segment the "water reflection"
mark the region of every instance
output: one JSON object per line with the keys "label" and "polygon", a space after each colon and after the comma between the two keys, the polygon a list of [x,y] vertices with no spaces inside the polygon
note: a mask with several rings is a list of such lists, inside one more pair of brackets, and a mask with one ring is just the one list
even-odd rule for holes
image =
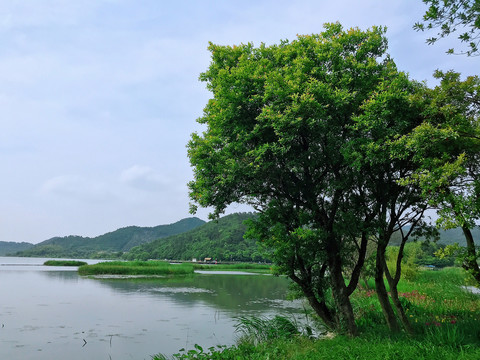
{"label": "water reflection", "polygon": [[60,357],[72,360],[89,359],[150,359],[151,355],[159,352],[171,354],[186,346],[192,348],[196,342],[206,347],[222,344],[232,344],[235,339],[234,329],[235,317],[241,315],[271,315],[279,313],[285,314],[299,309],[285,300],[288,283],[286,279],[269,276],[217,275],[198,275],[181,278],[159,279],[95,279],[79,277],[75,271],[57,271],[43,267],[39,271],[30,265],[30,270],[17,270],[0,266],[0,282],[2,286],[2,294],[0,306],[0,329],[0,359],[21,359],[34,358],[38,360],[55,359]]}
{"label": "water reflection", "polygon": [[288,280],[284,278],[262,275],[257,276],[241,275],[209,275],[197,274],[190,276],[178,278],[162,279],[95,279],[99,284],[106,286],[119,293],[137,295],[141,293],[158,298],[170,298],[176,302],[187,306],[200,301],[204,302],[219,309],[236,312],[251,311],[265,311],[266,305],[283,308],[298,309],[298,304],[285,301],[286,294],[288,289]]}

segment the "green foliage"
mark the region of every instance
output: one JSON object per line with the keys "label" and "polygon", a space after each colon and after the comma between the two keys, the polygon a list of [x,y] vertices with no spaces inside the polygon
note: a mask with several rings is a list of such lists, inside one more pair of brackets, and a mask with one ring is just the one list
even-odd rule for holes
{"label": "green foliage", "polygon": [[269,342],[278,339],[288,339],[301,333],[295,319],[292,319],[278,315],[272,318],[260,317],[238,317],[235,329],[236,333],[239,334],[238,343],[250,343],[256,345],[260,343]]}
{"label": "green foliage", "polygon": [[225,271],[245,271],[263,273],[272,273],[274,270],[272,264],[266,264],[244,263],[220,264],[216,264],[212,265],[210,264],[206,264],[194,263],[193,265],[195,270],[211,270],[218,271],[218,270]]}
{"label": "green foliage", "polygon": [[87,263],[83,261],[67,260],[47,260],[49,261],[45,261],[44,264],[46,266],[80,266],[87,265]]}
{"label": "green foliage", "polygon": [[[417,332],[414,337],[405,333],[391,334],[385,326],[375,291],[368,289],[358,289],[353,295],[353,303],[361,335],[355,338],[338,335],[313,339],[298,328],[296,332],[289,324],[286,333],[276,330],[275,320],[269,319],[241,319],[237,326],[243,327],[242,321],[247,325],[246,334],[252,334],[253,342],[241,342],[229,347],[221,346],[205,350],[197,345],[191,350],[184,350],[174,355],[171,359],[201,359],[236,360],[243,359],[328,360],[332,359],[383,360],[409,360],[413,359],[434,360],[442,359],[455,360],[477,360],[480,356],[480,302],[478,296],[461,290],[464,283],[464,271],[459,268],[446,268],[439,271],[420,270],[414,281],[403,280],[399,283],[400,297]],[[164,360],[169,358],[158,354],[153,359]]]}
{"label": "green foliage", "polygon": [[[460,31],[458,38],[460,42],[465,44],[468,49],[461,52],[470,56],[474,56],[479,55],[480,33],[480,0],[423,0],[429,7],[423,17],[423,21],[415,23],[414,29],[418,31],[423,31],[433,29],[439,29],[436,37],[427,38],[427,44],[434,44],[440,39],[448,36],[455,32]],[[446,52],[451,54],[455,53],[453,48]]]}
{"label": "green foliage", "polygon": [[34,246],[33,244],[24,242],[19,243],[15,242],[8,242],[0,241],[0,256],[4,256],[13,254],[17,252],[26,250]]}
{"label": "green foliage", "polygon": [[429,205],[437,209],[439,215],[437,226],[443,229],[461,227],[466,243],[466,250],[461,260],[462,264],[480,285],[480,268],[477,261],[478,257],[472,230],[480,219],[480,78],[472,76],[460,81],[460,74],[452,71],[446,72],[436,71],[435,76],[441,80],[441,84],[433,89],[425,89],[422,96],[426,103],[424,113],[425,121],[411,133],[395,140],[404,150],[400,157],[412,157],[418,164],[418,170],[399,181],[404,185],[413,184],[420,186],[422,195]]}
{"label": "green foliage", "polygon": [[[376,27],[365,31],[357,29],[344,30],[340,24],[325,24],[323,33],[296,37],[295,41],[283,41],[278,45],[254,47],[251,43],[234,47],[210,44],[212,61],[207,71],[199,76],[213,95],[198,122],[208,128],[201,134],[194,134],[188,145],[188,154],[194,170],[194,179],[189,185],[194,210],[197,205],[214,207],[212,217],[217,217],[233,202],[252,204],[261,213],[251,224],[247,237],[261,240],[266,248],[273,249],[273,258],[279,270],[297,282],[311,304],[329,326],[343,328],[355,333],[348,297],[355,287],[364,252],[353,256],[371,221],[369,201],[363,198],[363,188],[369,181],[362,170],[352,165],[358,157],[351,152],[350,141],[365,137],[356,126],[356,118],[366,111],[364,105],[367,101],[376,102],[378,93],[396,94],[388,86],[412,87],[406,76],[398,73],[393,62],[386,53],[385,29]],[[388,121],[410,114],[397,99],[390,101]],[[331,286],[336,308],[328,308],[326,294]],[[343,278],[345,268],[355,268],[349,280]],[[378,144],[384,143],[386,139],[380,138]]]}
{"label": "green foliage", "polygon": [[238,213],[225,216],[215,221],[211,221],[188,232],[157,240],[147,244],[133,248],[123,257],[129,260],[136,259],[162,259],[191,260],[194,258],[202,262],[205,258],[211,258],[218,261],[266,261],[266,254],[260,252],[255,239],[244,239],[246,228],[245,221],[254,217],[254,214],[248,213]]}
{"label": "green foliage", "polygon": [[191,230],[198,226],[202,225],[204,221],[197,218],[187,218],[172,224],[153,227],[142,227],[132,226],[123,228],[92,238],[77,236],[56,237],[37,244],[27,250],[17,252],[15,256],[32,257],[80,258],[95,258],[102,259],[119,258],[126,251],[137,245],[150,242],[156,239],[161,238]]}
{"label": "green foliage", "polygon": [[184,275],[193,274],[194,270],[192,264],[171,264],[167,262],[155,261],[133,261],[129,262],[119,261],[111,261],[109,262],[103,262],[91,265],[80,266],[77,272],[81,275],[143,275],[147,276],[162,275]]}

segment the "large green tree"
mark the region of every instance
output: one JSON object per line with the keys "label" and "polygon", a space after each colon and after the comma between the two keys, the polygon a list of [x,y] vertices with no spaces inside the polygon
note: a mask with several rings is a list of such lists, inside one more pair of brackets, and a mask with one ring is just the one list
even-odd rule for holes
{"label": "large green tree", "polygon": [[434,29],[438,30],[437,35],[427,39],[427,44],[434,44],[440,39],[448,36],[455,32],[459,32],[458,39],[466,45],[466,50],[457,52],[452,48],[447,51],[449,53],[462,53],[471,56],[476,56],[480,55],[480,51],[479,47],[480,41],[480,0],[421,0],[430,7],[423,16],[423,21],[415,23],[414,28],[418,31],[422,31]]}
{"label": "large green tree", "polygon": [[[351,141],[361,134],[355,127],[355,118],[365,111],[362,107],[397,69],[385,52],[387,45],[383,29],[375,27],[364,32],[354,28],[345,32],[338,23],[325,25],[325,31],[319,34],[298,37],[295,41],[283,41],[278,45],[255,47],[251,44],[236,46],[209,45],[213,60],[208,70],[199,77],[213,94],[204,110],[204,114],[198,121],[208,128],[201,134],[193,134],[187,150],[194,170],[194,180],[189,183],[191,199],[201,206],[214,206],[213,217],[218,217],[230,203],[248,203],[260,213],[249,233],[274,249],[275,262],[300,287],[313,308],[329,327],[355,334],[356,330],[350,296],[357,285],[367,245],[379,207],[372,197],[366,196],[364,169],[353,166],[347,156]],[[345,268],[353,269],[347,279]]]}

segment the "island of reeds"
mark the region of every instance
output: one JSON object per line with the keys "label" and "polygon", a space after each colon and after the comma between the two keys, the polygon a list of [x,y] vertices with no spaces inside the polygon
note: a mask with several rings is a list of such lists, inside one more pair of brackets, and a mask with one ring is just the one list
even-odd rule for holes
{"label": "island of reeds", "polygon": [[44,264],[46,266],[62,266],[71,267],[82,266],[87,265],[87,262],[83,261],[73,260],[47,260],[49,261],[45,261]]}
{"label": "island of reeds", "polygon": [[86,265],[79,267],[78,272],[81,275],[131,275],[154,276],[184,275],[193,274],[194,270],[193,265],[188,263],[176,264],[172,264],[168,262],[152,260],[153,261],[113,261],[103,262],[91,265]]}

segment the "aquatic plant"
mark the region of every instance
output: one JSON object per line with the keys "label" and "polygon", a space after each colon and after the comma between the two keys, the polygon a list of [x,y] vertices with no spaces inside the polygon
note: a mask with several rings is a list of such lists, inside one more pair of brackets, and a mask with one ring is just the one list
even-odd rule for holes
{"label": "aquatic plant", "polygon": [[192,264],[185,263],[183,264],[172,264],[162,261],[113,261],[109,262],[103,262],[92,265],[86,265],[79,267],[78,271],[80,275],[153,275],[183,275],[192,274],[194,270]]}

